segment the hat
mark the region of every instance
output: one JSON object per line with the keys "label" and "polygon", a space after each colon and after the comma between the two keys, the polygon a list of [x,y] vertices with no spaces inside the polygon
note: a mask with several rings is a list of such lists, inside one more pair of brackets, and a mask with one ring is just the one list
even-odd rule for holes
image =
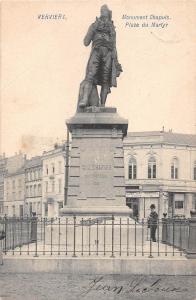
{"label": "hat", "polygon": [[150,209],[155,209],[155,205],[153,204],[151,204],[150,207]]}
{"label": "hat", "polygon": [[107,11],[111,19],[112,16],[112,12],[105,3],[103,6],[102,4],[100,11],[102,15],[102,12]]}

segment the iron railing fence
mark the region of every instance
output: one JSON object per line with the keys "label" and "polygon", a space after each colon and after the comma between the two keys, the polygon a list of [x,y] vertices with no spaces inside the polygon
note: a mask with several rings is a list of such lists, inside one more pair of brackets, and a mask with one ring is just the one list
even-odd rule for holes
{"label": "iron railing fence", "polygon": [[[91,218],[78,216],[69,216],[58,218],[43,218],[39,219],[35,217],[31,218],[1,218],[0,220],[4,227],[6,234],[3,244],[3,251],[5,255],[31,255],[35,256],[48,255],[69,256],[76,257],[80,256],[84,257],[86,256],[90,257],[97,256],[111,257],[148,256],[146,257],[183,255],[187,248],[187,243],[189,235],[189,219],[164,219],[157,220],[157,224],[150,224],[144,219],[137,221],[131,218],[112,216]],[[156,232],[156,241],[152,241],[151,234],[154,225]]]}
{"label": "iron railing fence", "polygon": [[11,218],[4,217],[0,218],[1,227],[5,233],[5,237],[3,243],[3,248],[7,251],[11,249],[13,250],[15,248],[22,245],[30,243],[31,241],[30,235],[31,231],[31,226],[32,220],[29,218],[19,218],[13,217]]}

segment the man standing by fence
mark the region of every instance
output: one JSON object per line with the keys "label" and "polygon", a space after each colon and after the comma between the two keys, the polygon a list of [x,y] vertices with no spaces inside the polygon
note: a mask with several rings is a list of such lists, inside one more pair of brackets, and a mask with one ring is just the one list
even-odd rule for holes
{"label": "man standing by fence", "polygon": [[150,239],[154,242],[156,242],[156,233],[157,225],[158,215],[156,211],[155,210],[155,205],[153,204],[152,203],[150,207],[151,211],[151,212],[148,218],[148,228],[150,228]]}

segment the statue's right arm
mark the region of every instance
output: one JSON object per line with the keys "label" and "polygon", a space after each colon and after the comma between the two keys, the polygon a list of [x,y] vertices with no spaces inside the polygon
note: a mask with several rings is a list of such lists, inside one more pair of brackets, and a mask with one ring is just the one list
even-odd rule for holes
{"label": "statue's right arm", "polygon": [[89,45],[92,40],[95,30],[95,27],[94,22],[89,28],[87,33],[84,39],[84,45],[87,46]]}

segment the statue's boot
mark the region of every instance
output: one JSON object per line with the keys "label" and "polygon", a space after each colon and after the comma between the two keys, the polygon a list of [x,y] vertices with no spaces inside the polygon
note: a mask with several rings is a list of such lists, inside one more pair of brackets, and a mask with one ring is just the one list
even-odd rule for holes
{"label": "statue's boot", "polygon": [[86,103],[84,99],[83,98],[79,104],[79,107],[84,108],[82,107],[86,107]]}
{"label": "statue's boot", "polygon": [[88,106],[88,102],[90,94],[92,90],[92,83],[86,81],[84,84],[83,89],[83,95],[79,103],[79,107],[83,107]]}

